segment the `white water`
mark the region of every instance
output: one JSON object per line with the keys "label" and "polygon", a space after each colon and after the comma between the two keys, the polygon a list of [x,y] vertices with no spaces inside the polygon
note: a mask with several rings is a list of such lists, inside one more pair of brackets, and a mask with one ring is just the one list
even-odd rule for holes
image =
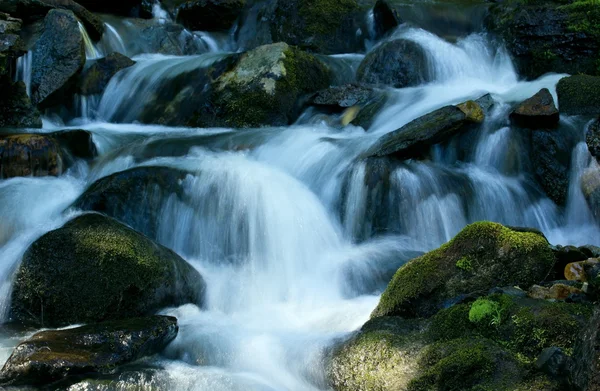
{"label": "white water", "polygon": [[[422,30],[407,29],[397,32],[427,49],[433,81],[425,86],[393,91],[394,101],[381,113],[368,133],[353,126],[337,129],[318,124],[252,131],[198,130],[127,124],[86,123],[82,126],[91,131],[102,155],[91,170],[79,170],[58,179],[13,179],[0,186],[14,186],[0,205],[0,221],[8,221],[0,234],[4,261],[0,274],[3,278],[2,293],[9,291],[11,274],[28,244],[42,233],[62,224],[68,217],[60,212],[97,178],[142,164],[175,167],[191,172],[184,182],[185,201],[169,195],[157,201],[158,241],[180,253],[202,273],[208,284],[208,304],[204,310],[191,305],[162,311],[178,317],[181,331],[162,358],[152,362],[159,368],[146,376],[122,374],[122,387],[131,382],[158,389],[195,390],[328,390],[324,372],[327,350],[335,340],[360,327],[368,318],[391,272],[419,252],[433,249],[452,237],[469,222],[487,220],[539,228],[556,244],[599,244],[600,233],[582,199],[577,180],[591,160],[582,143],[575,149],[568,208],[560,209],[544,196],[524,168],[521,146],[506,119],[510,105],[530,96],[545,86],[553,92],[560,75],[551,75],[532,82],[521,82],[504,50],[493,47],[484,36],[473,35],[452,45]],[[430,162],[405,162],[392,168],[385,235],[370,236],[376,223],[368,216],[369,189],[365,184],[367,164],[355,160],[381,136],[438,107],[480,97],[491,92],[496,104],[481,130],[466,144],[460,138],[436,149]],[[99,104],[98,118],[109,121],[133,122],[164,79],[209,64],[218,54],[189,57],[148,56],[136,59],[138,64],[114,77]],[[211,135],[183,156],[142,158],[153,141]],[[577,120],[563,119],[563,125],[577,124]],[[85,389],[85,384],[72,386],[72,390]]]}
{"label": "white water", "polygon": [[17,59],[17,67],[15,77],[15,81],[21,81],[25,82],[27,95],[30,96],[31,94],[32,67],[33,52],[29,51],[24,55]]}

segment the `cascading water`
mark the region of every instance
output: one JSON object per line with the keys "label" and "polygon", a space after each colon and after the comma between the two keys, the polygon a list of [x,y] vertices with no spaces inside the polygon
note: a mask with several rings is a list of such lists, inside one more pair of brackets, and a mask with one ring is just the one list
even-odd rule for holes
{"label": "cascading water", "polygon": [[[0,205],[0,255],[9,261],[1,264],[2,294],[9,291],[12,274],[22,252],[37,237],[70,218],[61,212],[96,179],[136,166],[163,166],[186,170],[189,174],[182,182],[184,198],[164,193],[153,205],[157,225],[156,240],[181,254],[204,275],[208,288],[207,307],[202,310],[192,305],[162,311],[179,319],[180,330],[176,339],[167,349],[165,358],[150,358],[148,371],[120,373],[115,381],[125,388],[129,384],[143,384],[145,388],[188,390],[328,390],[324,365],[331,343],[361,326],[368,318],[393,272],[404,262],[447,241],[470,221],[487,220],[541,229],[553,243],[598,244],[599,231],[583,201],[578,178],[591,161],[583,143],[578,145],[573,157],[571,186],[568,207],[564,210],[553,204],[532,180],[519,139],[506,120],[510,104],[529,97],[545,86],[553,92],[560,75],[550,75],[532,82],[520,82],[506,52],[490,43],[484,35],[474,34],[451,44],[420,29],[401,27],[394,36],[416,41],[428,54],[431,83],[421,86],[389,91],[393,98],[368,131],[352,126],[340,129],[317,124],[245,131],[186,129],[130,124],[140,120],[147,103],[174,77],[206,67],[225,55],[223,51],[193,56],[146,55],[134,58],[138,64],[115,75],[89,119],[114,123],[87,123],[82,126],[92,132],[101,155],[91,170],[75,170],[58,179],[9,179],[0,186],[10,187]],[[385,219],[369,214],[371,200],[366,178],[372,169],[367,162],[357,160],[379,137],[436,108],[478,97],[490,92],[495,103],[482,128],[443,145],[435,147],[431,160],[400,162],[390,170]],[[186,153],[156,156],[155,141],[189,144]],[[114,34],[112,43],[126,47],[125,34]],[[2,340],[4,358],[15,341]],[[577,120],[563,119],[561,126],[579,126]],[[87,389],[85,381],[69,389]],[[223,138],[232,143],[227,149]]]}
{"label": "cascading water", "polygon": [[85,49],[86,59],[90,60],[91,59],[97,59],[105,56],[103,52],[98,49],[91,39],[85,28],[81,22],[78,22],[80,32],[82,36],[84,44]]}
{"label": "cascading water", "polygon": [[15,81],[21,81],[25,82],[27,95],[30,96],[31,94],[32,67],[33,52],[29,51],[24,55],[17,59],[17,67],[15,77]]}

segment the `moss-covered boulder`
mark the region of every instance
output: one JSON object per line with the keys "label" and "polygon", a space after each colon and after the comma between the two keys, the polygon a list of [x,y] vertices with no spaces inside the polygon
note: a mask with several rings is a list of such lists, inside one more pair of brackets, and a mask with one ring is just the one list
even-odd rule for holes
{"label": "moss-covered boulder", "polygon": [[25,134],[0,136],[0,178],[10,178],[22,176],[57,176],[63,171],[63,159],[61,149],[59,143],[54,139],[47,135]]}
{"label": "moss-covered boulder", "polygon": [[554,128],[558,125],[560,118],[559,112],[555,105],[553,97],[548,89],[544,88],[537,93],[532,97],[520,103],[510,115],[511,120],[518,126],[531,129],[549,129]]}
{"label": "moss-covered boulder", "polygon": [[357,81],[364,83],[400,88],[418,85],[429,80],[428,62],[424,50],[416,43],[412,41],[401,39],[395,39],[397,40],[387,41],[368,53],[360,65],[357,72]]}
{"label": "moss-covered boulder", "polygon": [[47,233],[31,245],[25,254],[15,277],[10,310],[12,319],[47,326],[61,326],[78,323],[120,319],[151,314],[164,307],[189,303],[202,304],[205,286],[201,275],[178,255],[117,221],[99,214],[87,214],[76,218],[58,229]]}
{"label": "moss-covered boulder", "polygon": [[543,280],[552,269],[554,262],[554,255],[545,237],[537,232],[523,232],[490,222],[479,222],[468,226],[449,242],[438,249],[424,255],[409,262],[398,270],[382,297],[378,306],[372,313],[372,317],[397,315],[408,317],[431,316],[440,309],[461,298],[487,291],[496,286],[516,285],[526,288]]}
{"label": "moss-covered boulder", "polygon": [[557,90],[559,107],[561,112],[568,115],[596,115],[600,114],[600,77],[596,77],[587,75],[576,75],[561,79],[557,85]]}
{"label": "moss-covered boulder", "polygon": [[17,346],[0,373],[0,384],[7,386],[32,385],[46,385],[70,376],[113,373],[117,367],[140,358],[161,352],[178,334],[177,318],[162,316],[145,317],[99,323],[71,329],[42,331]]}
{"label": "moss-covered boulder", "polygon": [[134,65],[134,61],[123,55],[115,52],[103,58],[99,59],[83,71],[78,82],[79,92],[83,95],[88,95],[101,94],[104,90],[114,75],[120,71]]}
{"label": "moss-covered boulder", "polygon": [[42,123],[41,116],[38,110],[32,104],[27,94],[26,87],[23,82],[12,83],[8,78],[0,77],[0,87],[5,93],[0,94],[0,128],[42,128]]}
{"label": "moss-covered boulder", "polygon": [[245,0],[195,0],[193,1],[187,1],[177,8],[177,21],[190,30],[195,31],[226,31],[232,28],[244,9],[246,2]]}
{"label": "moss-covered boulder", "polygon": [[322,62],[315,57],[285,43],[277,43],[260,47],[242,55],[232,69],[224,73],[215,81],[210,104],[203,108],[190,123],[196,126],[222,126],[240,128],[287,125],[293,122],[299,114],[302,104],[301,97],[329,86],[331,76],[329,71]]}

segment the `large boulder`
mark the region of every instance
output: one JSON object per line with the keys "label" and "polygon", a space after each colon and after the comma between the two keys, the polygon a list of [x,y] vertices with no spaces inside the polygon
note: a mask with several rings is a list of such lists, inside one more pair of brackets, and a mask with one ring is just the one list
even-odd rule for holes
{"label": "large boulder", "polygon": [[123,55],[115,52],[107,56],[96,61],[82,72],[79,82],[79,92],[83,95],[88,95],[101,94],[104,90],[114,75],[120,71],[134,65],[134,61]]}
{"label": "large boulder", "polygon": [[63,166],[63,158],[59,143],[54,139],[47,135],[25,134],[0,136],[0,178],[10,178],[24,176],[57,176],[62,172]]}
{"label": "large boulder", "polygon": [[557,89],[559,108],[563,114],[572,115],[596,115],[600,114],[600,77],[596,77],[587,75],[576,75],[561,79],[557,85]]}
{"label": "large boulder", "polygon": [[2,86],[4,92],[0,96],[0,128],[42,128],[42,122],[41,116],[36,107],[32,105],[27,93],[25,84],[21,82],[12,83],[9,79],[0,78],[0,86]]}
{"label": "large boulder", "polygon": [[586,143],[591,155],[597,159],[600,158],[600,118],[597,118],[588,128],[586,134]]}
{"label": "large boulder", "polygon": [[452,240],[438,249],[409,262],[398,270],[389,286],[383,294],[380,302],[371,317],[390,316],[400,316],[409,317],[430,316],[453,301],[474,293],[488,290],[497,286],[512,286],[516,285],[526,288],[543,280],[552,269],[554,262],[554,255],[545,237],[537,232],[521,232],[495,223],[479,222],[468,226]]}
{"label": "large boulder", "polygon": [[232,28],[235,22],[237,21],[245,6],[246,0],[196,0],[192,1],[188,1],[181,5],[177,10],[177,22],[181,23],[187,28],[194,31],[226,31]]}
{"label": "large boulder", "polygon": [[548,129],[555,128],[558,124],[560,120],[559,112],[555,105],[553,97],[548,89],[544,88],[537,93],[532,97],[520,103],[510,115],[511,120],[518,126],[531,129]]}
{"label": "large boulder", "polygon": [[285,43],[279,43],[263,46],[243,54],[232,69],[222,74],[214,83],[210,104],[203,108],[189,124],[202,127],[221,126],[240,128],[290,125],[299,115],[302,104],[299,100],[304,96],[329,86],[331,76],[329,70],[315,57]]}
{"label": "large boulder", "polygon": [[418,44],[412,41],[401,39],[384,42],[366,55],[357,72],[357,79],[359,82],[378,85],[389,86],[400,88],[414,86],[428,81],[428,64],[425,52]]}
{"label": "large boulder", "polygon": [[73,203],[73,207],[81,210],[100,212],[119,220],[152,238],[156,240],[158,227],[160,210],[165,199],[171,195],[181,199],[184,193],[183,181],[189,173],[172,168],[144,166],[122,171],[100,179],[93,184]]}
{"label": "large boulder", "polygon": [[25,254],[16,274],[13,288],[10,312],[11,319],[46,326],[62,326],[71,324],[121,319],[151,314],[164,307],[181,305],[187,303],[202,304],[205,286],[203,279],[197,271],[175,253],[111,218],[98,214],[86,214],[72,220],[59,229],[49,232],[32,244]]}
{"label": "large boulder", "polygon": [[32,385],[46,385],[70,376],[113,373],[116,367],[160,352],[176,337],[178,331],[177,318],[162,316],[153,316],[144,318],[135,318],[101,323],[63,330],[51,330],[39,332],[17,346],[0,373],[0,384],[7,386]]}
{"label": "large boulder", "polygon": [[530,79],[534,79],[546,73],[553,72],[575,74],[584,73],[597,75],[600,71],[597,54],[600,49],[599,37],[600,33],[596,27],[600,20],[600,13],[594,3],[582,1],[566,2],[557,0],[548,2],[519,0],[513,1],[497,2],[490,10],[487,20],[488,30],[499,36],[506,44],[514,60],[520,74]]}
{"label": "large boulder", "polygon": [[50,104],[53,98],[60,98],[60,94],[67,89],[70,84],[74,82],[85,63],[85,51],[83,38],[79,30],[77,18],[71,11],[59,10],[51,10],[46,17],[44,23],[44,32],[33,48],[31,98],[33,103],[37,105]]}
{"label": "large boulder", "polygon": [[82,23],[91,39],[97,41],[101,39],[104,32],[104,23],[100,18],[89,11],[78,3],[72,0],[40,0],[44,3],[50,5],[55,8],[60,9],[68,10],[72,11],[75,15]]}

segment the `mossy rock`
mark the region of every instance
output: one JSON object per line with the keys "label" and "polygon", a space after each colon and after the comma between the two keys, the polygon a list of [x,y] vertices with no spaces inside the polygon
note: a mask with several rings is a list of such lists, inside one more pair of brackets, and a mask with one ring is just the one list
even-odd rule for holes
{"label": "mossy rock", "polygon": [[6,77],[0,77],[0,86],[5,93],[0,94],[0,128],[42,128],[42,121],[40,113],[31,102],[27,94],[25,85],[22,81],[14,83]]}
{"label": "mossy rock", "polygon": [[24,176],[34,176],[38,177],[49,176],[57,176],[63,171],[63,155],[59,143],[53,138],[47,135],[38,134],[11,134],[13,135],[0,136],[0,178],[10,178]]}
{"label": "mossy rock", "polygon": [[195,269],[172,251],[153,242],[144,236],[117,221],[99,214],[86,214],[72,220],[59,229],[49,232],[33,243],[23,256],[23,260],[16,274],[11,301],[11,319],[50,327],[127,318],[151,314],[162,308],[190,303],[202,305],[205,287],[202,277]]}
{"label": "mossy rock", "polygon": [[[468,226],[448,243],[437,249],[411,261],[398,270],[382,297],[378,306],[372,313],[372,317],[397,315],[409,317],[430,316],[459,298],[484,292],[496,286],[512,286],[516,285],[526,288],[543,280],[553,267],[554,256],[549,244],[542,234],[534,232],[521,232],[492,222],[478,222]],[[468,259],[470,268],[462,268],[464,258]]]}
{"label": "mossy rock", "polygon": [[557,85],[557,89],[559,108],[563,114],[572,115],[596,115],[600,114],[600,77],[585,75],[577,75],[564,78],[559,81]]}

